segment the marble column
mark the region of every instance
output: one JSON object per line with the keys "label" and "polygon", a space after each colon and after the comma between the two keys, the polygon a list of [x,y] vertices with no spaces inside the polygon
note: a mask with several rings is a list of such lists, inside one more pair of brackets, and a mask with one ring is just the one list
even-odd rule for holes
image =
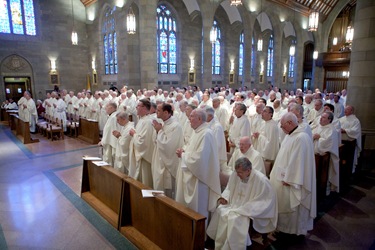
{"label": "marble column", "polygon": [[366,134],[366,141],[365,148],[375,149],[375,82],[375,27],[375,1],[363,0],[359,0],[357,1],[354,25],[354,34],[351,57],[350,70],[350,75],[348,83],[348,90],[347,105],[351,105],[355,107],[355,114],[361,120],[362,132]]}

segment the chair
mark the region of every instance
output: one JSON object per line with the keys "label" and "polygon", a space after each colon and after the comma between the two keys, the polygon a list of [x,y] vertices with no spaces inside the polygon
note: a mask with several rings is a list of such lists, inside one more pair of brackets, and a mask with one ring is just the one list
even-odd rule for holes
{"label": "chair", "polygon": [[70,135],[73,136],[73,133],[76,138],[78,135],[79,122],[79,118],[80,118],[78,114],[74,115],[72,113],[72,118],[68,126],[68,123],[67,125],[67,129],[68,127],[70,131]]}
{"label": "chair", "polygon": [[48,132],[48,137],[51,138],[52,142],[54,139],[54,135],[58,135],[60,137],[58,138],[64,139],[64,132],[63,123],[61,119],[56,118],[56,122],[53,124],[49,124],[47,134]]}

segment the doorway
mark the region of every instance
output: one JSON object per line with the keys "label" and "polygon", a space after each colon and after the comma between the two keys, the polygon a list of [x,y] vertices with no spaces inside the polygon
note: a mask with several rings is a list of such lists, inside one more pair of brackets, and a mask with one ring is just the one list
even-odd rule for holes
{"label": "doorway", "polygon": [[16,103],[23,95],[24,91],[28,90],[32,95],[30,83],[30,77],[4,77],[4,83],[6,99],[10,99],[11,97]]}

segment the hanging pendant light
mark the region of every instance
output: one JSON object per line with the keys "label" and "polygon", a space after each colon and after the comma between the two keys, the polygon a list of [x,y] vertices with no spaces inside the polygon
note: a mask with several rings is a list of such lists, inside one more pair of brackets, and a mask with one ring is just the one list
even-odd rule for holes
{"label": "hanging pendant light", "polygon": [[315,61],[318,57],[318,53],[319,54],[317,50],[316,49],[313,53],[313,58]]}
{"label": "hanging pendant light", "polygon": [[317,31],[319,22],[319,12],[315,11],[313,11],[309,16],[309,23],[308,30],[311,31]]}
{"label": "hanging pendant light", "polygon": [[131,7],[130,6],[129,11],[127,15],[127,30],[128,34],[135,34],[136,32],[136,18],[134,13]]}
{"label": "hanging pendant light", "polygon": [[215,43],[217,38],[217,29],[214,25],[211,29],[210,34],[210,41],[211,43]]}
{"label": "hanging pendant light", "polygon": [[71,36],[72,45],[78,45],[78,35],[76,31],[75,30],[75,20],[74,15],[73,0],[71,0],[72,15],[73,21],[73,28]]}
{"label": "hanging pendant light", "polygon": [[230,0],[230,4],[231,6],[235,6],[242,5],[242,1],[240,0]]}

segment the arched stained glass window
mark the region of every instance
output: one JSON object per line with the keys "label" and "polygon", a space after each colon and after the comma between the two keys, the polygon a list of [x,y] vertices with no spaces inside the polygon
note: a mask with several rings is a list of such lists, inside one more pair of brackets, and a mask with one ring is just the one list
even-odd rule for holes
{"label": "arched stained glass window", "polygon": [[254,75],[255,59],[255,49],[254,34],[252,38],[251,53],[251,73],[252,77]]}
{"label": "arched stained glass window", "polygon": [[267,76],[272,76],[273,72],[273,65],[274,49],[273,51],[274,44],[273,37],[271,34],[269,41],[268,51],[267,62]]}
{"label": "arched stained glass window", "polygon": [[239,54],[239,75],[241,75],[242,77],[243,71],[243,67],[244,53],[243,55],[244,51],[244,34],[242,31],[240,37]]}
{"label": "arched stained glass window", "polygon": [[221,71],[221,66],[220,62],[221,56],[221,31],[216,20],[214,20],[213,24],[213,28],[216,29],[216,41],[212,43],[212,74],[215,75],[220,75]]}
{"label": "arched stained glass window", "polygon": [[159,5],[157,8],[157,16],[156,20],[157,34],[157,59],[158,73],[163,74],[177,74],[177,51],[176,20],[169,9],[164,5]]}
{"label": "arched stained glass window", "polygon": [[36,36],[36,31],[34,11],[33,0],[0,0],[0,33],[5,33],[23,35],[27,35]]}
{"label": "arched stained glass window", "polygon": [[117,39],[115,30],[115,26],[114,13],[116,9],[115,6],[112,10],[108,8],[105,14],[102,31],[103,35],[104,55],[105,69],[105,73],[106,75],[111,74],[117,74],[118,72],[117,48]]}
{"label": "arched stained glass window", "polygon": [[[288,77],[292,78],[294,77],[294,73],[295,59],[295,54],[293,55],[289,55],[289,62],[288,73]],[[294,41],[293,39],[292,44],[294,44],[295,46],[296,42],[295,39]]]}

